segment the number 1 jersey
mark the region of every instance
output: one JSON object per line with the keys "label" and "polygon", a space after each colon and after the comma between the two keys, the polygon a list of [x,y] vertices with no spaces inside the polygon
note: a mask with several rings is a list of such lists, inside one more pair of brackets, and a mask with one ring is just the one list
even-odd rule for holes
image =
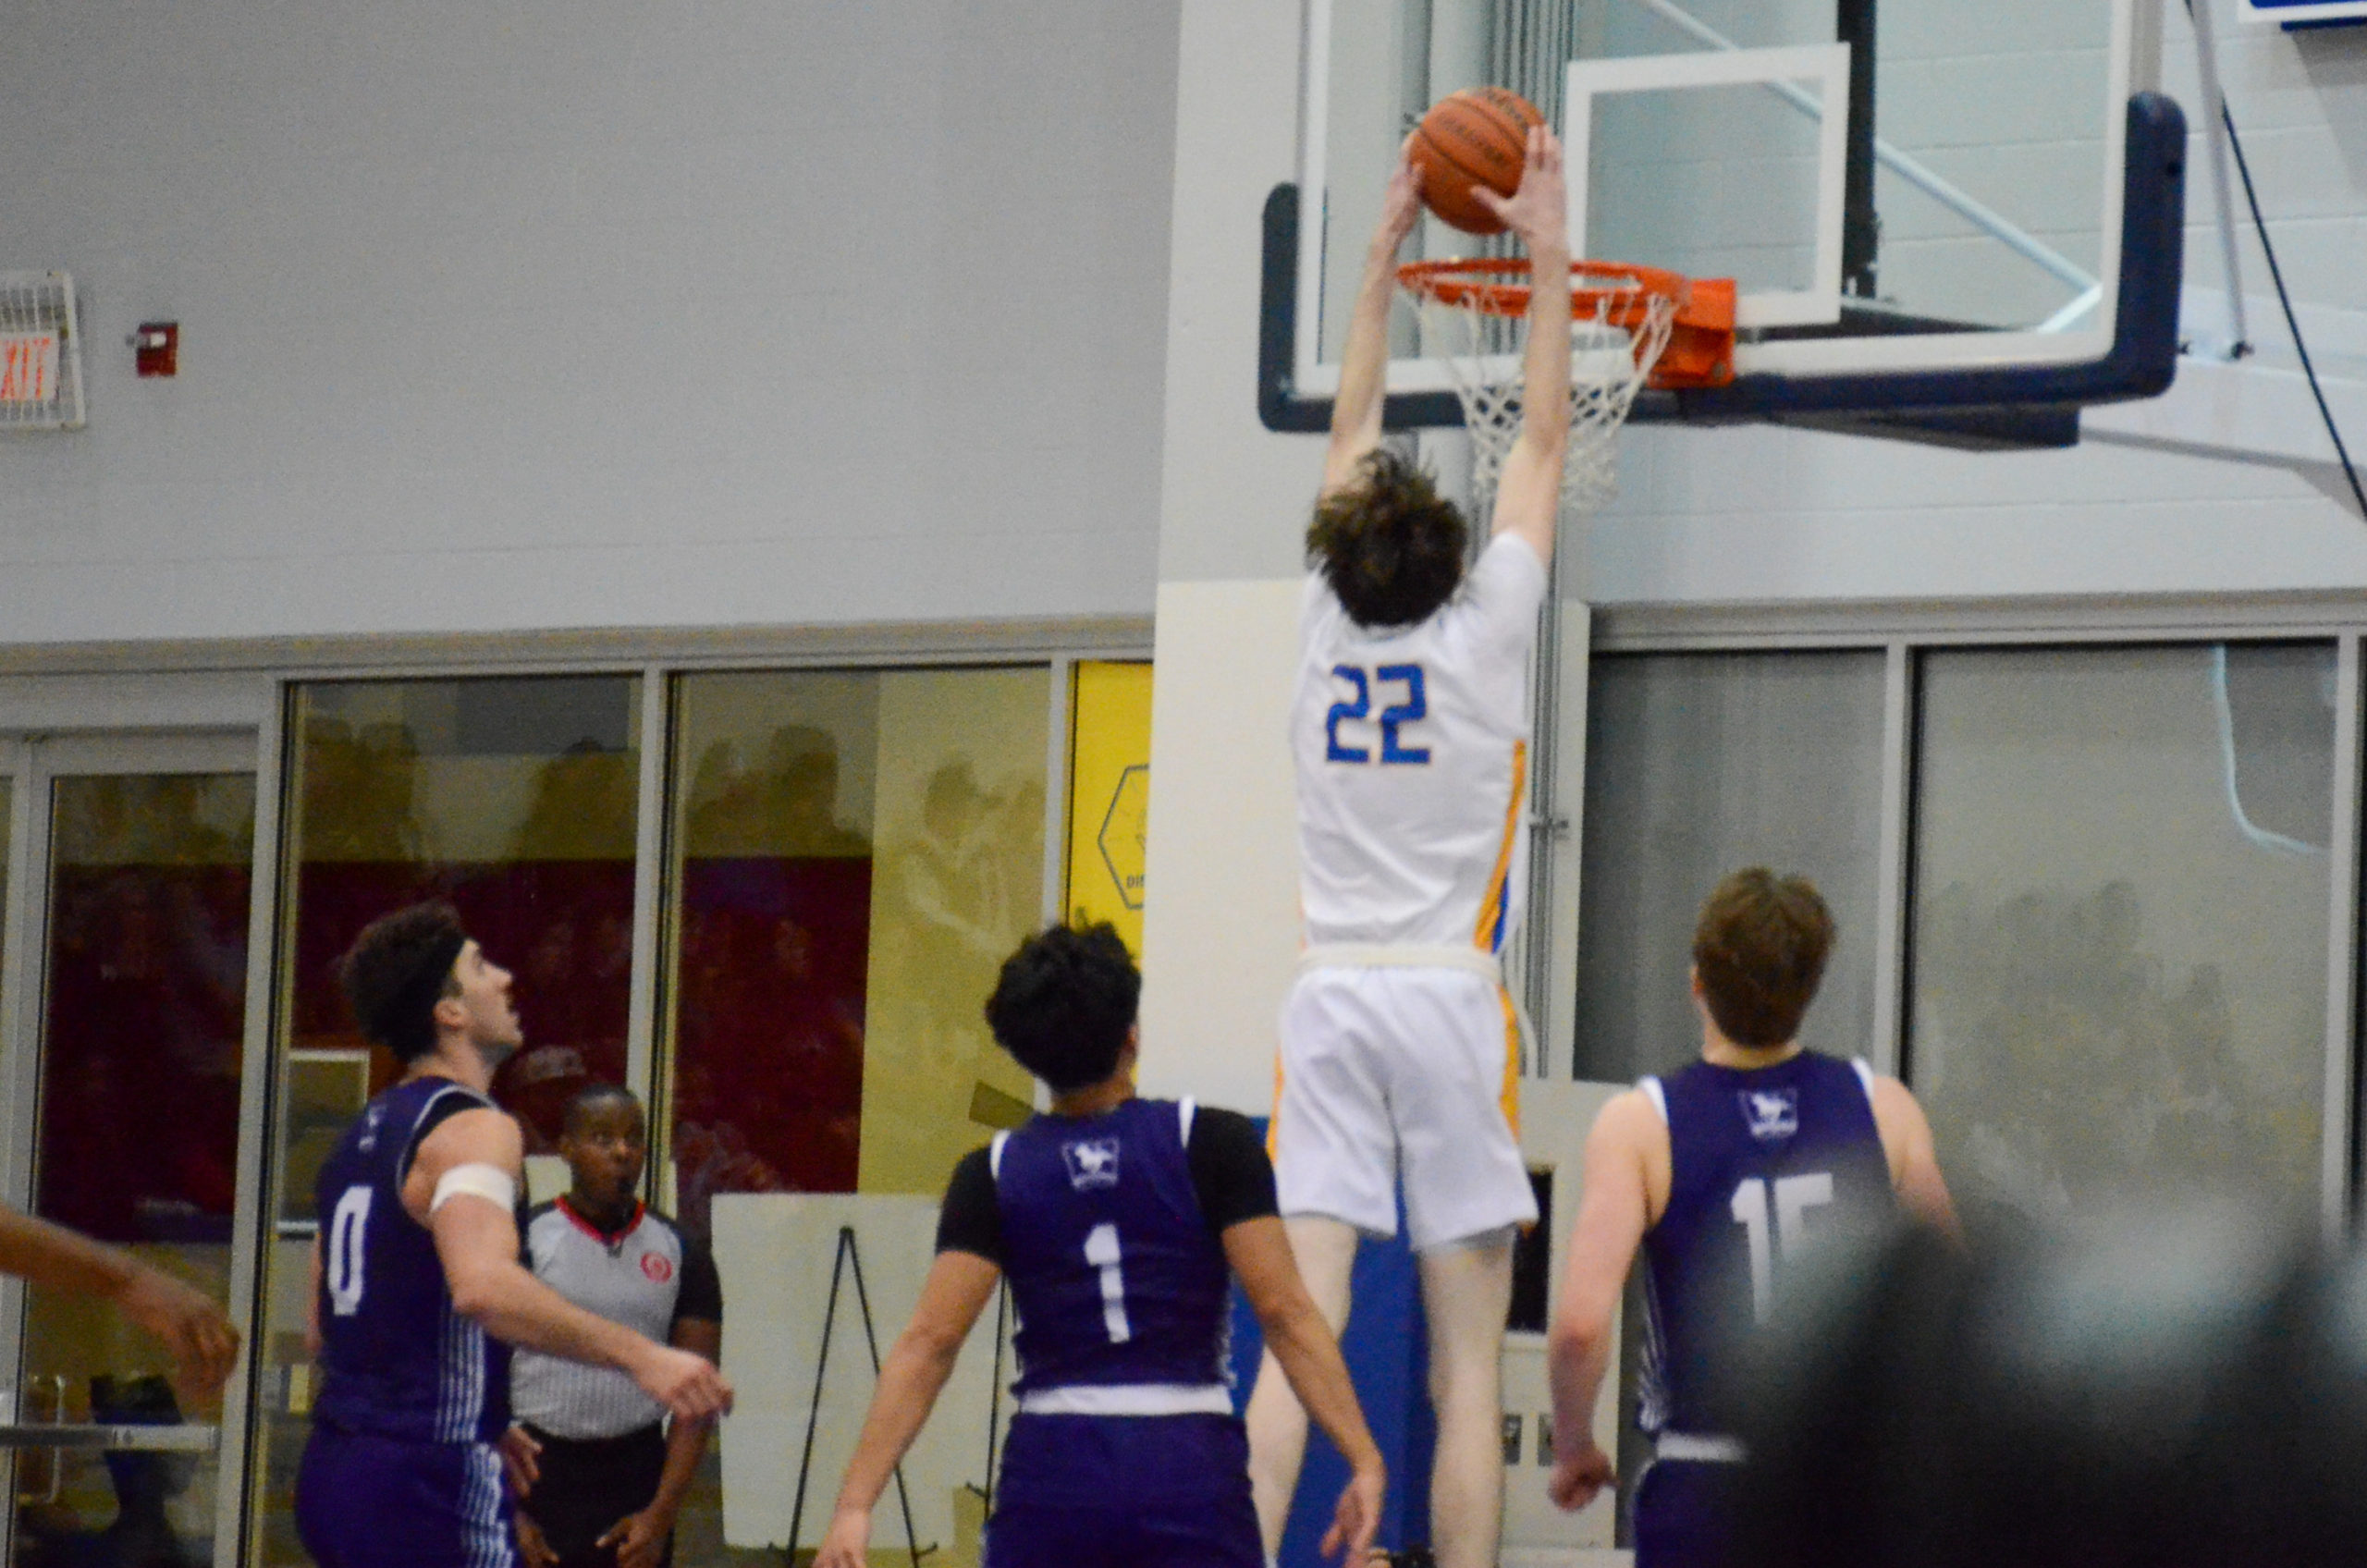
{"label": "number 1 jersey", "polygon": [[1402,629],[1358,627],[1318,571],[1308,579],[1302,608],[1300,661],[1290,726],[1296,781],[1302,912],[1308,942],[1465,947],[1497,952],[1520,918],[1528,837],[1524,806],[1529,720],[1527,669],[1548,579],[1544,564],[1525,540],[1506,533],[1493,538],[1450,601],[1422,622]]}
{"label": "number 1 jersey", "polygon": [[1637,1423],[1648,1433],[1718,1434],[1716,1378],[1737,1341],[1768,1317],[1785,1261],[1814,1242],[1883,1223],[1895,1212],[1895,1200],[1870,1101],[1871,1075],[1867,1066],[1805,1051],[1768,1068],[1742,1070],[1697,1061],[1666,1079],[1646,1078],[1640,1084],[1668,1124],[1672,1184],[1665,1210],[1645,1238],[1648,1335]]}

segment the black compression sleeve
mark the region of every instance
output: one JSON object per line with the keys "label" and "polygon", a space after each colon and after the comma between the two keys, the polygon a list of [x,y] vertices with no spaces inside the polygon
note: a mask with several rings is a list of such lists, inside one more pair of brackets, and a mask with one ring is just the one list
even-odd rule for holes
{"label": "black compression sleeve", "polygon": [[1279,1214],[1273,1169],[1254,1122],[1236,1111],[1203,1107],[1196,1110],[1186,1156],[1205,1219],[1217,1234],[1236,1223]]}
{"label": "black compression sleeve", "polygon": [[1001,1221],[988,1149],[980,1147],[963,1158],[953,1170],[941,1208],[936,1241],[936,1251],[960,1250],[974,1254],[1000,1267],[1002,1263],[1002,1233]]}
{"label": "black compression sleeve", "polygon": [[673,1316],[676,1321],[685,1318],[710,1320],[720,1323],[723,1317],[723,1303],[718,1272],[709,1247],[686,1234],[681,1237],[683,1253],[681,1273]]}

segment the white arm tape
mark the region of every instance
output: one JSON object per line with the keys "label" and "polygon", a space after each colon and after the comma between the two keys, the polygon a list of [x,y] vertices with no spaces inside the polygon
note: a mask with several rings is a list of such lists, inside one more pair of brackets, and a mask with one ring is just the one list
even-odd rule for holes
{"label": "white arm tape", "polygon": [[431,1200],[430,1210],[431,1216],[452,1197],[464,1194],[478,1196],[495,1205],[506,1214],[514,1212],[517,1192],[516,1182],[505,1170],[486,1163],[469,1163],[457,1166],[446,1172],[437,1182]]}

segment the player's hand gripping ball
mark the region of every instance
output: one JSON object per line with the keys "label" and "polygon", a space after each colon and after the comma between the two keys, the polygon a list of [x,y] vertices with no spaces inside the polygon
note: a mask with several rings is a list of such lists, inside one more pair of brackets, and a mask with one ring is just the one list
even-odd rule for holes
{"label": "player's hand gripping ball", "polygon": [[1466,232],[1483,235],[1502,232],[1504,224],[1474,192],[1476,186],[1510,199],[1522,178],[1529,129],[1543,122],[1542,114],[1523,97],[1501,88],[1484,87],[1455,92],[1430,108],[1407,145],[1409,161],[1420,171],[1422,199],[1441,220]]}

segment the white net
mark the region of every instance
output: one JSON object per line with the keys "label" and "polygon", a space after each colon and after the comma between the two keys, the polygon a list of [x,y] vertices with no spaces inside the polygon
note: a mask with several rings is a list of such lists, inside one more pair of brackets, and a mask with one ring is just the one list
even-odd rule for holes
{"label": "white net", "polygon": [[[1590,288],[1609,287],[1622,297],[1601,314],[1636,319],[1632,327],[1587,319],[1574,320],[1570,440],[1560,490],[1564,514],[1596,511],[1616,495],[1616,435],[1669,341],[1676,312],[1675,300],[1623,277],[1580,276],[1574,281]],[[1431,290],[1409,284],[1422,321],[1424,353],[1445,362],[1465,413],[1474,458],[1474,498],[1484,513],[1521,425],[1526,315],[1497,315],[1472,302],[1448,302]]]}

